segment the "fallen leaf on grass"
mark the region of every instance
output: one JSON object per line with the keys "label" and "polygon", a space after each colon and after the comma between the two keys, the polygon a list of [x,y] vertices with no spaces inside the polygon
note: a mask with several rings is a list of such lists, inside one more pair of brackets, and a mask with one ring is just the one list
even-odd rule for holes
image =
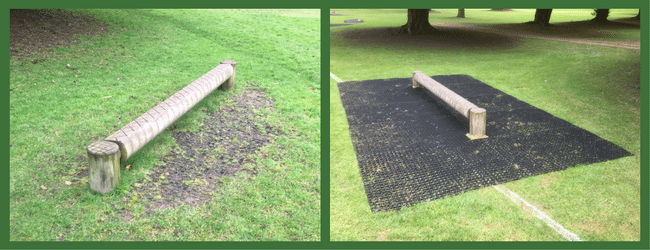
{"label": "fallen leaf on grass", "polygon": [[69,181],[65,181],[65,184],[69,186],[73,184]]}
{"label": "fallen leaf on grass", "polygon": [[41,185],[40,188],[44,190],[48,190],[46,189],[48,188],[43,185]]}

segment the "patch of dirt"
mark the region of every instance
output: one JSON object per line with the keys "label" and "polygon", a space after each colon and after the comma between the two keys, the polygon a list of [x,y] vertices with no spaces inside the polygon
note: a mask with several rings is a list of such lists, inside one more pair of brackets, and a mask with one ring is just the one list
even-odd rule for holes
{"label": "patch of dirt", "polygon": [[540,186],[544,188],[546,188],[550,186],[553,181],[554,183],[557,179],[556,175],[555,177],[555,172],[553,172],[549,174],[542,178],[541,183],[540,181]]}
{"label": "patch of dirt", "polygon": [[583,221],[579,223],[576,227],[580,228],[588,234],[592,234],[601,235],[605,233],[606,231],[606,226],[596,221],[591,220],[587,221]]}
{"label": "patch of dirt", "polygon": [[[264,116],[259,112],[263,110],[273,111],[272,100],[266,99],[264,93],[250,89],[246,89],[239,95],[226,102],[227,106],[219,108],[217,112],[207,114],[211,117],[205,121],[199,133],[174,131],[173,136],[180,146],[162,159],[165,165],[153,167],[151,174],[132,185],[133,193],[122,202],[127,203],[134,198],[148,205],[147,212],[149,213],[171,207],[177,207],[183,205],[198,206],[209,201],[211,197],[211,193],[219,187],[221,177],[232,176],[237,172],[246,171],[255,176],[257,170],[253,155],[257,153],[259,148],[267,144],[272,133],[272,129],[264,121]],[[122,210],[123,218],[129,219],[128,211]]]}
{"label": "patch of dirt", "polygon": [[10,57],[32,54],[42,49],[48,49],[56,47],[68,46],[75,43],[74,35],[86,35],[90,36],[105,32],[106,24],[96,19],[91,16],[71,11],[55,9],[10,9]]}
{"label": "patch of dirt", "polygon": [[376,237],[375,241],[389,241],[390,239],[389,240],[388,236],[390,232],[390,230],[388,230],[386,231],[380,232],[378,236]]}
{"label": "patch of dirt", "polygon": [[365,45],[370,44],[386,46],[392,46],[408,48],[411,47],[417,47],[437,49],[463,49],[475,47],[480,48],[503,49],[511,48],[516,46],[521,43],[518,38],[510,36],[456,28],[450,27],[442,27],[434,26],[439,32],[428,35],[419,35],[397,34],[398,27],[385,28],[387,27],[347,30],[341,33],[344,38],[352,42]]}

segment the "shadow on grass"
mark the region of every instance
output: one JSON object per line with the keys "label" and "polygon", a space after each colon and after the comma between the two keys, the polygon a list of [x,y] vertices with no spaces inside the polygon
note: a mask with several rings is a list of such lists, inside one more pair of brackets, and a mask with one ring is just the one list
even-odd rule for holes
{"label": "shadow on grass", "polygon": [[428,35],[417,35],[397,34],[398,27],[379,27],[377,28],[355,29],[342,32],[341,34],[343,38],[351,42],[352,46],[367,45],[377,45],[393,47],[417,47],[444,50],[454,50],[471,48],[490,49],[508,49],[516,47],[521,43],[518,38],[502,35],[461,29],[441,27],[436,27],[439,32]]}
{"label": "shadow on grass", "polygon": [[97,34],[106,32],[105,28],[107,27],[105,23],[89,15],[78,13],[73,11],[54,9],[49,10],[35,9],[10,9],[10,56],[12,57],[31,54],[37,52],[41,49],[47,49],[56,47],[68,46],[76,43],[75,39],[75,35],[85,35],[92,36]]}
{"label": "shadow on grass", "polygon": [[504,24],[490,25],[489,27],[494,29],[524,34],[528,34],[555,37],[591,38],[612,38],[615,36],[607,31],[622,30],[640,30],[640,21],[633,18],[625,18],[601,23],[589,20],[585,21],[568,22],[552,24],[548,26],[541,26],[527,23],[515,24]]}

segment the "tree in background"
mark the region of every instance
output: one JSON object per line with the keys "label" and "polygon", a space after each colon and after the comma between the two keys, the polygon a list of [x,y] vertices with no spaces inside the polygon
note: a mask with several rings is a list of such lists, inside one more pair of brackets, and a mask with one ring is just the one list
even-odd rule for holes
{"label": "tree in background", "polygon": [[535,24],[543,26],[546,26],[550,25],[549,23],[552,11],[552,9],[536,9],[534,21],[528,23],[530,23]]}
{"label": "tree in background", "polygon": [[429,22],[429,9],[408,9],[408,19],[406,24],[402,26],[398,29],[398,33],[403,34],[417,35],[428,34],[432,34],[437,31]]}
{"label": "tree in background", "polygon": [[465,18],[465,9],[458,9],[458,13],[457,17],[460,18]]}
{"label": "tree in background", "polygon": [[596,17],[593,19],[591,20],[593,21],[601,23],[607,22],[609,20],[607,20],[610,10],[608,9],[596,9],[595,12]]}

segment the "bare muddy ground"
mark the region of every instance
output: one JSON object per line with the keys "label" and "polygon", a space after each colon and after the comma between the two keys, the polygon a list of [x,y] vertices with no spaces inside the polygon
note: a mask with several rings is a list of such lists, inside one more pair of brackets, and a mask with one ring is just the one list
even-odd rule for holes
{"label": "bare muddy ground", "polygon": [[[216,190],[221,182],[221,178],[225,176],[232,176],[239,171],[246,171],[252,175],[256,174],[255,156],[260,148],[267,144],[273,133],[272,129],[264,122],[265,115],[273,110],[272,101],[266,98],[263,92],[247,89],[227,102],[228,106],[219,108],[217,112],[207,113],[211,117],[205,121],[199,132],[189,132],[173,131],[173,136],[179,146],[161,160],[165,163],[153,168],[151,173],[143,179],[133,184],[131,194],[122,201],[127,203],[134,199],[147,204],[148,213],[167,208],[185,205],[198,206],[210,200],[212,191]],[[127,211],[122,211],[124,220],[128,220],[129,216]]]}
{"label": "bare muddy ground", "polygon": [[38,51],[42,49],[49,49],[55,47],[68,46],[75,43],[74,35],[94,35],[99,33],[106,32],[104,23],[90,16],[70,11],[54,9],[50,10],[18,9],[10,9],[10,56],[27,55]]}

